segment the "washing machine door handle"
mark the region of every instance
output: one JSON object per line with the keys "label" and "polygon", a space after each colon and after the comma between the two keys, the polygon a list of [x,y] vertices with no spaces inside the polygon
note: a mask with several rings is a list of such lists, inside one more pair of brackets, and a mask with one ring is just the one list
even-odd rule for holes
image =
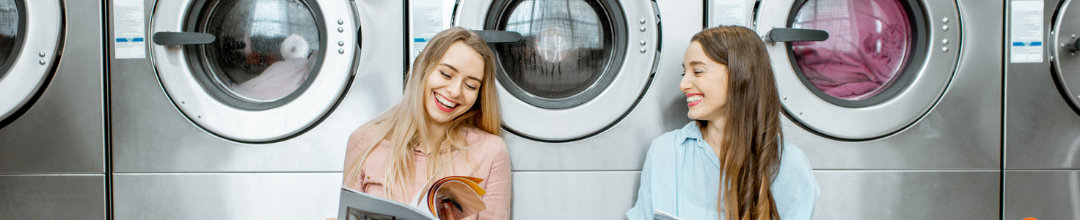
{"label": "washing machine door handle", "polygon": [[829,34],[823,30],[806,29],[786,28],[772,28],[766,36],[766,40],[773,42],[783,42],[806,41],[824,41],[829,38]]}
{"label": "washing machine door handle", "polygon": [[1070,39],[1067,44],[1066,47],[1070,52],[1075,52],[1080,51],[1080,38],[1076,38],[1078,39]]}
{"label": "washing machine door handle", "polygon": [[152,40],[155,44],[164,46],[175,45],[201,45],[213,43],[216,39],[214,35],[206,33],[190,32],[157,32],[152,36]]}
{"label": "washing machine door handle", "polygon": [[520,41],[522,37],[520,33],[509,31],[482,30],[472,30],[483,38],[488,44],[495,43],[512,43]]}

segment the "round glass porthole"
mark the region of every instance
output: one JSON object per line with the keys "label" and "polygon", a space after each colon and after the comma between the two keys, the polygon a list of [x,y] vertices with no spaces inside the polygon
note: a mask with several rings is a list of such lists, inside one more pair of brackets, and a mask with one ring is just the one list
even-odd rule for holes
{"label": "round glass porthole", "polygon": [[0,77],[2,77],[9,71],[10,67],[14,62],[17,54],[19,53],[20,43],[21,42],[19,33],[20,25],[20,14],[14,0],[0,0]]}
{"label": "round glass porthole", "polygon": [[617,74],[624,49],[612,45],[621,45],[614,36],[617,30],[609,15],[608,6],[596,1],[570,0],[527,0],[510,2],[496,19],[495,29],[516,32],[522,34],[522,40],[516,43],[496,44],[494,49],[500,62],[499,81],[518,99],[535,106],[548,109],[560,109],[573,107],[593,99],[610,84]]}
{"label": "round glass porthole", "polygon": [[825,41],[791,42],[791,60],[797,74],[804,84],[819,97],[834,104],[847,107],[863,107],[873,105],[888,99],[903,90],[919,68],[911,68],[917,41],[920,39],[916,30],[918,25],[911,12],[910,6],[899,0],[810,0],[797,7],[791,22],[791,28],[814,29],[823,30],[829,33],[829,39]]}
{"label": "round glass porthole", "polygon": [[242,1],[217,1],[200,21],[202,31],[214,35],[217,39],[212,43],[201,47],[201,53],[192,53],[199,62],[193,62],[203,64],[202,74],[196,73],[204,87],[220,100],[242,109],[257,110],[272,108],[287,103],[303,92],[315,77],[321,60],[319,31],[311,8],[302,0],[244,0]]}

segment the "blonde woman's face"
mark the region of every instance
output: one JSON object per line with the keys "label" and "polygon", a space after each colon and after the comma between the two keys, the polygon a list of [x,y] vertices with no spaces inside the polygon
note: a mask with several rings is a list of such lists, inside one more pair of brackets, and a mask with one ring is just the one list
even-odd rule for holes
{"label": "blonde woman's face", "polygon": [[455,42],[448,49],[446,53],[438,63],[432,72],[427,74],[424,105],[427,113],[436,123],[447,123],[468,111],[476,103],[484,73],[484,63],[480,54],[462,42]]}
{"label": "blonde woman's face", "polygon": [[726,104],[727,100],[728,86],[728,69],[726,65],[712,61],[705,53],[700,43],[695,41],[688,46],[684,56],[683,67],[684,74],[679,86],[680,90],[686,95],[686,101],[689,108],[688,117],[694,120],[716,120],[724,118],[722,109]]}

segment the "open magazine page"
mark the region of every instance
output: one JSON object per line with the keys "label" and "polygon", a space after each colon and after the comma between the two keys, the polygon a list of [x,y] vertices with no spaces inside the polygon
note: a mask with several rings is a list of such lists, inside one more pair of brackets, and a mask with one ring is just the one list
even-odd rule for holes
{"label": "open magazine page", "polygon": [[414,199],[417,208],[428,210],[431,214],[442,219],[458,219],[474,215],[487,208],[480,197],[487,192],[476,183],[482,182],[484,180],[475,177],[457,176],[450,176],[435,181],[418,194],[418,198]]}
{"label": "open magazine page", "polygon": [[437,218],[425,209],[419,209],[413,206],[368,194],[355,191],[346,187],[342,187],[341,191],[338,220],[380,219],[417,220],[437,220]]}

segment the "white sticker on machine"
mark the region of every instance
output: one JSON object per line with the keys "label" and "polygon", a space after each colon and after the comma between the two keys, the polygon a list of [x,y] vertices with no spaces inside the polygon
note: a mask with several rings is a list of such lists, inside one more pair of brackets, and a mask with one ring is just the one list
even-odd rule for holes
{"label": "white sticker on machine", "polygon": [[436,34],[450,27],[450,23],[449,18],[452,12],[454,1],[428,0],[413,0],[410,5],[411,7],[412,36],[413,40],[412,51],[410,51],[410,61],[414,60]]}
{"label": "white sticker on machine", "polygon": [[114,30],[113,35],[114,39],[114,53],[116,59],[138,59],[145,58],[145,29],[144,0],[113,0],[113,24]]}
{"label": "white sticker on machine", "polygon": [[1045,44],[1043,34],[1044,5],[1043,1],[1025,1],[1013,0],[1011,3],[1009,14],[1010,18],[1009,24],[1011,29],[1009,33],[1010,63],[1038,63],[1043,62],[1043,49]]}
{"label": "white sticker on machine", "polygon": [[711,0],[709,8],[709,27],[716,27],[722,25],[731,25],[748,26],[747,22],[748,18],[747,14],[747,4],[746,0]]}

